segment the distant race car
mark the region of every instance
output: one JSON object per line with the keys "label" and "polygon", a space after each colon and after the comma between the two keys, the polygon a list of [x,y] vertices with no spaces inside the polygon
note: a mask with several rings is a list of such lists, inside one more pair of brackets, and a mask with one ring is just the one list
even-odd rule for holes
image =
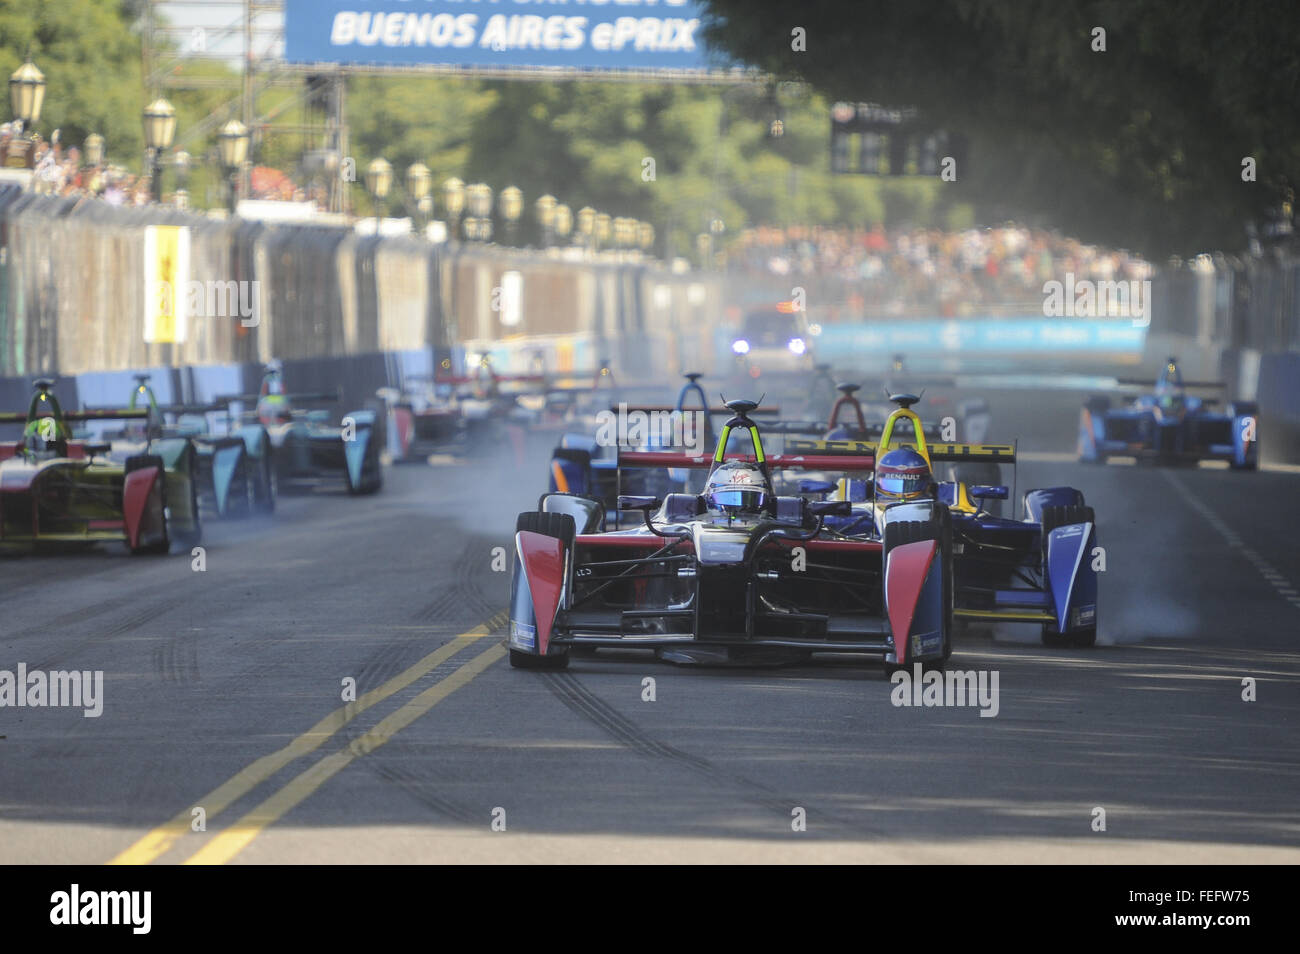
{"label": "distant race car", "polygon": [[[643,434],[604,434],[594,414],[589,413],[574,423],[586,424],[587,432],[565,433],[551,455],[548,491],[592,496],[604,503],[609,521],[618,518],[617,498],[622,494],[646,494],[661,495],[688,490],[690,471],[679,467],[627,472],[618,467],[619,452],[629,450],[650,450],[686,452],[691,449],[674,443],[672,439],[676,432],[695,441],[697,451],[713,446],[715,430],[712,418],[717,412],[711,408],[697,372],[688,372],[673,405],[623,404],[602,407],[608,419],[616,422],[618,414],[639,415],[645,426]],[[752,416],[771,416],[779,413],[779,408],[769,406],[750,410]],[[624,437],[636,438],[631,444],[621,441]]]}
{"label": "distant race car", "polygon": [[[704,492],[620,497],[619,511],[638,513],[643,523],[637,529],[606,531],[603,504],[582,496],[560,493],[544,494],[537,511],[518,516],[507,644],[512,665],[525,668],[566,667],[572,652],[612,647],[654,649],[661,659],[676,662],[782,662],[819,652],[875,654],[890,667],[942,668],[952,649],[952,554],[948,509],[940,500],[916,501],[886,511],[881,540],[826,533],[826,517],[850,513],[848,501],[817,501],[775,494],[772,477],[777,471],[833,467],[852,472],[870,472],[872,457],[766,455],[750,401],[734,400],[712,456],[653,451],[620,451],[618,466],[707,470]],[[749,437],[750,454],[730,454],[731,435],[740,432]]]}
{"label": "distant race car", "polygon": [[746,312],[730,343],[733,360],[733,378],[756,380],[764,376],[796,374],[811,370],[814,366],[812,338],[804,312],[793,301],[782,301],[773,306],[752,309]]}
{"label": "distant race car", "polygon": [[450,386],[438,387],[430,377],[416,376],[404,379],[402,388],[381,388],[376,394],[384,403],[387,420],[385,431],[389,453],[394,462],[425,460],[431,453],[442,452],[457,447],[464,439],[466,424],[463,408],[450,392]]}
{"label": "distant race car", "polygon": [[1029,490],[1024,496],[1024,515],[1019,519],[996,516],[986,509],[986,501],[1008,499],[1007,486],[968,485],[959,481],[935,482],[933,468],[937,462],[1015,465],[1015,444],[969,444],[931,441],[912,407],[918,399],[912,395],[895,395],[897,406],[876,440],[796,440],[786,442],[786,455],[813,454],[824,460],[842,454],[854,459],[869,455],[877,461],[874,473],[863,479],[839,476],[833,466],[822,479],[803,479],[799,490],[822,499],[848,500],[852,507],[850,515],[827,519],[834,532],[865,539],[882,539],[888,514],[905,502],[941,501],[949,515],[954,557],[954,616],[961,623],[1005,621],[1039,624],[1043,644],[1085,646],[1095,643],[1097,618],[1096,520],[1081,491],[1065,486]]}
{"label": "distant race car", "polygon": [[470,373],[463,375],[408,376],[400,389],[386,388],[379,390],[378,397],[384,402],[386,419],[384,430],[388,451],[394,461],[419,461],[434,453],[464,453],[497,446],[505,422],[513,417],[522,421],[531,416],[521,410],[519,401],[538,395],[546,380],[544,375],[503,375],[497,374],[488,355],[479,355],[472,363]]}
{"label": "distant race car", "polygon": [[188,546],[199,541],[201,532],[194,472],[194,448],[182,441],[175,446],[180,456],[170,471],[161,454],[141,453],[117,462],[109,457],[109,444],[73,439],[68,422],[148,419],[145,409],[108,409],[64,413],[54,393],[52,379],[37,380],[27,413],[0,413],[0,423],[24,423],[22,440],[0,443],[0,545],[24,545],[123,542],[132,553],[167,553],[173,539]]}
{"label": "distant race car", "polygon": [[277,362],[267,366],[258,395],[226,397],[219,400],[255,404],[255,410],[242,416],[241,424],[259,423],[265,427],[271,443],[271,459],[277,492],[309,490],[322,485],[342,483],[352,495],[377,492],[383,485],[382,442],[375,435],[376,413],[372,410],[356,410],[344,415],[339,425],[331,424],[329,412],[322,410],[309,411],[293,407],[294,402],[338,401],[338,394],[329,392],[292,394],[285,392],[282,369]]}
{"label": "distant race car", "polygon": [[222,518],[272,513],[275,506],[275,483],[271,460],[271,442],[265,427],[256,421],[240,423],[231,417],[228,402],[205,405],[160,405],[149,382],[150,375],[138,374],[127,407],[148,411],[147,419],[130,421],[119,430],[102,430],[99,436],[111,442],[110,457],[120,460],[143,453],[160,453],[173,480],[185,445],[193,445],[196,486],[203,515]]}
{"label": "distant race car", "polygon": [[[862,386],[848,382],[834,383],[829,366],[821,365],[814,377],[812,393],[822,395],[832,389],[839,394],[829,406],[825,425],[820,436],[833,440],[873,440],[882,433],[895,406],[889,401],[864,402],[858,396]],[[925,409],[927,415],[923,426],[925,434],[932,442],[982,444],[987,438],[991,417],[986,399],[977,398],[954,402],[937,397],[927,402],[917,397],[917,406]],[[998,462],[963,460],[952,465],[948,472],[949,480],[971,484],[998,484],[1002,478]],[[786,423],[786,433],[802,433],[806,436],[816,436],[816,428]],[[995,501],[989,504],[992,513],[1000,513],[1000,502]],[[809,405],[818,409],[827,405],[819,398]],[[894,367],[902,368],[902,356],[894,356]],[[881,394],[907,393],[901,390]]]}
{"label": "distant race car", "polygon": [[[1233,470],[1257,470],[1259,457],[1259,412],[1257,403],[1242,401],[1229,403],[1225,413],[1212,410],[1217,401],[1189,395],[1188,390],[1222,388],[1222,383],[1185,383],[1175,358],[1169,357],[1150,394],[1138,396],[1128,406],[1112,408],[1108,396],[1091,397],[1081,411],[1078,435],[1078,457],[1085,463],[1103,463],[1111,456],[1135,457],[1141,462],[1194,465],[1203,460],[1225,460]],[[1153,383],[1121,380],[1121,384],[1149,385]]]}

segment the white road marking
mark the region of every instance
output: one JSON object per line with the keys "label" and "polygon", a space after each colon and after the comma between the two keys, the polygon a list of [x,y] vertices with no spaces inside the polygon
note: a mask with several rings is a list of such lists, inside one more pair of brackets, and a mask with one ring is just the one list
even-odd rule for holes
{"label": "white road marking", "polygon": [[1167,469],[1160,472],[1190,507],[1200,514],[1211,527],[1223,537],[1230,547],[1238,549],[1241,555],[1252,564],[1261,575],[1283,598],[1300,608],[1300,597],[1295,596],[1296,588],[1259,553],[1244,543],[1240,536],[1201,499],[1190,491],[1180,477]]}

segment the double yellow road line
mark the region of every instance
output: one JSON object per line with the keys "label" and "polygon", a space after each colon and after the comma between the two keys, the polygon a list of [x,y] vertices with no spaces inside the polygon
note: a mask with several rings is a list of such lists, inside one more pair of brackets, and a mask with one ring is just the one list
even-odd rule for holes
{"label": "double yellow road line", "polygon": [[[308,768],[207,843],[184,863],[189,864],[220,864],[230,861],[262,831],[314,793],[321,785],[359,757],[372,752],[505,655],[505,649],[497,642],[380,721],[376,726],[341,749]],[[463,649],[490,635],[484,625],[462,634],[375,689],[337,709],[281,749],[258,759],[202,798],[196,800],[193,807],[202,807],[209,821],[292,762],[316,750],[360,714],[411,685]],[[194,808],[187,808],[165,823],[154,829],[112,859],[109,864],[148,864],[171,850],[179,838],[190,833]]]}

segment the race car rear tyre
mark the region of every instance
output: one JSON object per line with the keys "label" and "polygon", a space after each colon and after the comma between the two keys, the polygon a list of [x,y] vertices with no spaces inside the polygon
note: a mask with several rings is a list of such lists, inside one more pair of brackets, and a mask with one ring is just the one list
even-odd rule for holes
{"label": "race car rear tyre", "polygon": [[193,525],[193,530],[176,532],[173,537],[179,545],[187,549],[197,546],[201,542],[202,534],[202,528],[199,505],[199,500],[197,466],[195,462],[195,453],[191,447],[189,461],[189,488],[190,503]]}
{"label": "race car rear tyre", "polygon": [[[547,513],[535,511],[519,513],[516,524],[516,532],[527,531],[559,539],[564,545],[566,550],[571,550],[576,534],[576,524],[572,515],[563,513]],[[559,653],[550,653],[544,656],[512,649],[509,652],[510,665],[515,668],[538,670],[562,670],[568,667],[570,656],[569,650]]]}
{"label": "race car rear tyre", "polygon": [[263,435],[260,453],[254,463],[256,476],[253,482],[253,513],[261,515],[269,515],[274,513],[276,501],[275,473],[271,458],[271,450],[267,438]]}
{"label": "race car rear tyre", "polygon": [[365,495],[377,493],[383,487],[383,468],[380,456],[380,446],[376,441],[376,436],[372,428],[369,434],[369,442],[366,456],[363,462],[362,471],[358,484],[353,486],[349,477],[348,484],[348,492],[353,495]]}

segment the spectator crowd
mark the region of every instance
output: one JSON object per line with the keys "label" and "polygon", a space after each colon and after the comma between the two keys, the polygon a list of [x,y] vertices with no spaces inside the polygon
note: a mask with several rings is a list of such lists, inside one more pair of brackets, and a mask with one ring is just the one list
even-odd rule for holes
{"label": "spectator crowd", "polygon": [[727,270],[774,278],[819,279],[819,287],[841,285],[840,301],[856,316],[879,316],[1000,314],[1042,309],[1043,283],[1073,274],[1075,278],[1099,281],[1141,280],[1151,278],[1151,266],[1135,254],[1090,246],[1045,230],[1011,224],[962,230],[804,227],[763,227],[746,230],[722,254]]}

